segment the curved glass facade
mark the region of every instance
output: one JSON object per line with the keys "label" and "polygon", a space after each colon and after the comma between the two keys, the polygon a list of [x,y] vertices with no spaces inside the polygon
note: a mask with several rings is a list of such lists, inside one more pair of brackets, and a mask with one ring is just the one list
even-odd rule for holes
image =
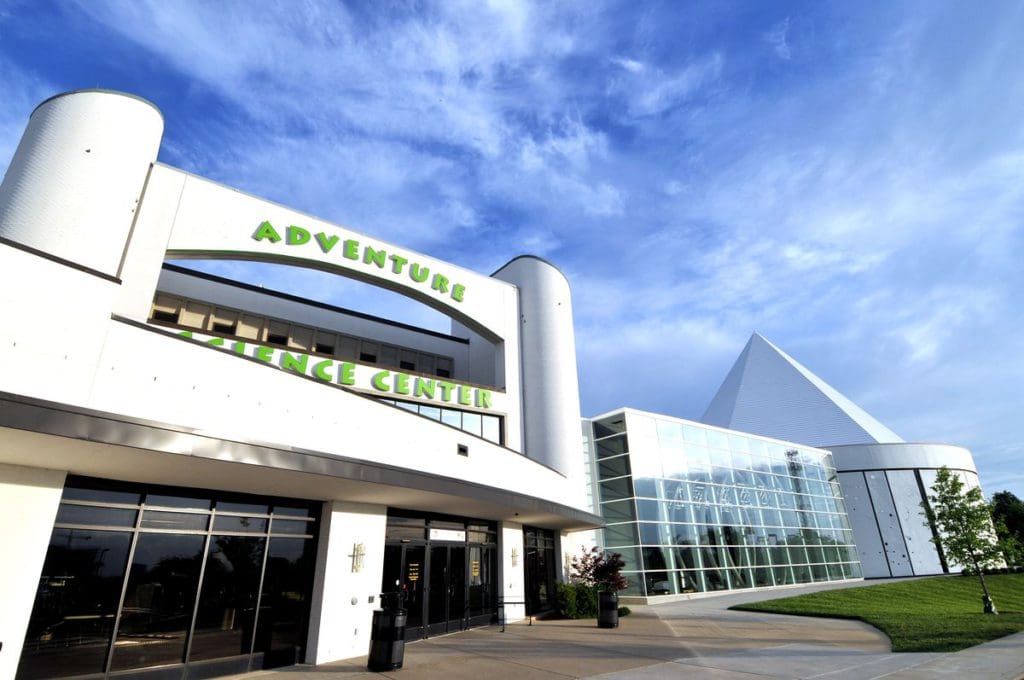
{"label": "curved glass facade", "polygon": [[627,410],[592,421],[591,451],[596,465],[600,511],[606,522],[604,546],[624,556],[629,584],[626,595],[655,596],[861,578],[861,568],[830,452],[648,413]]}

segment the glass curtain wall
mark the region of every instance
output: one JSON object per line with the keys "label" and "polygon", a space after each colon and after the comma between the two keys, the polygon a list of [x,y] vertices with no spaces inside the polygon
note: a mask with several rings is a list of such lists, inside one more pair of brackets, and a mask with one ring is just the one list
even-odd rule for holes
{"label": "glass curtain wall", "polygon": [[57,515],[19,667],[17,678],[103,677],[111,673],[161,667],[162,677],[199,677],[300,663],[305,642],[315,551],[318,504],[291,500],[233,496],[199,491],[114,484],[93,480],[69,478]]}
{"label": "glass curtain wall", "polygon": [[604,531],[606,548],[623,554],[630,586],[625,594],[652,596],[861,578],[861,570],[830,452],[683,421],[628,411],[593,422],[593,447],[598,476],[601,514],[608,523]]}

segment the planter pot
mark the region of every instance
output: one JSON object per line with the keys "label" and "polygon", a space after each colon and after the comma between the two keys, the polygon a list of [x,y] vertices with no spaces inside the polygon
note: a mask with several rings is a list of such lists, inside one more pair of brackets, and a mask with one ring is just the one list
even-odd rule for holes
{"label": "planter pot", "polygon": [[619,623],[618,610],[618,596],[617,592],[599,592],[598,626],[602,628],[613,628],[618,627]]}

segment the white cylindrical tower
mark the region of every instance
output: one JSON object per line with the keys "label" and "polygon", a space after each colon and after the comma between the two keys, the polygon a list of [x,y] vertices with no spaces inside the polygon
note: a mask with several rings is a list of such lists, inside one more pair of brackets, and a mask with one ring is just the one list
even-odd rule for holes
{"label": "white cylindrical tower", "polygon": [[116,276],[151,164],[156,160],[163,129],[163,116],[152,103],[134,96],[111,91],[83,90],[60,94],[45,101],[35,109],[0,187],[0,237],[111,276]]}
{"label": "white cylindrical tower", "polygon": [[512,260],[492,275],[496,278],[516,285],[519,291],[521,370],[525,455],[571,477],[578,476],[582,468],[583,452],[580,428],[580,402],[570,287],[567,278],[552,264],[534,256],[522,256]]}

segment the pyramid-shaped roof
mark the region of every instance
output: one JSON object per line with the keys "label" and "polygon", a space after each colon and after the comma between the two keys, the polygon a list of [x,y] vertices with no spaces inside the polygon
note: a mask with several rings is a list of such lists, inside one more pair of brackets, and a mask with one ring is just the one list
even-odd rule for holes
{"label": "pyramid-shaped roof", "polygon": [[901,443],[903,439],[758,333],[754,333],[733,366],[701,419],[704,423],[814,446],[873,443]]}

